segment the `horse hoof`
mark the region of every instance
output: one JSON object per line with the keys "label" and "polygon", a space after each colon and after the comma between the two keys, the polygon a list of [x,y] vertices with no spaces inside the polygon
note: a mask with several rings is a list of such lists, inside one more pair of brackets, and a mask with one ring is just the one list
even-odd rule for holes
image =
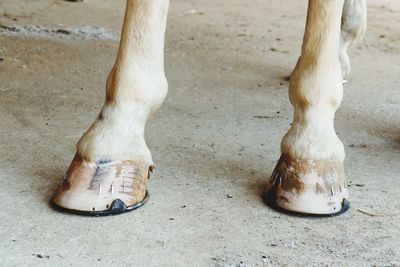
{"label": "horse hoof", "polygon": [[149,195],[146,189],[146,184],[153,167],[142,163],[130,160],[122,161],[100,161],[95,163],[85,161],[78,155],[75,156],[67,172],[59,186],[52,200],[52,203],[54,207],[63,211],[85,215],[91,215],[95,216],[119,214],[139,208],[147,202]]}
{"label": "horse hoof", "polygon": [[286,155],[282,155],[278,162],[268,183],[267,190],[264,197],[268,204],[279,209],[302,214],[323,215],[335,215],[340,214],[349,209],[348,192],[346,181],[344,174],[343,162],[326,160],[322,161],[294,159]]}

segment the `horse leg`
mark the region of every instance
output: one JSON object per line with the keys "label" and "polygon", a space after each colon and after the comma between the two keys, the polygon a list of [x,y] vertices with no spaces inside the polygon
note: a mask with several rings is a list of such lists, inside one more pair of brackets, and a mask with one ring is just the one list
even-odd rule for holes
{"label": "horse leg", "polygon": [[100,114],[87,132],[83,134],[77,145],[77,151],[64,179],[60,185],[52,202],[57,206],[72,211],[97,215],[118,213],[132,209],[142,205],[147,199],[146,181],[153,168],[152,156],[146,144],[144,137],[145,124],[148,119],[161,105],[168,91],[168,87],[164,72],[164,38],[169,0],[127,0],[125,15],[119,49],[115,63],[108,77],[106,85],[106,99]]}
{"label": "horse leg", "polygon": [[343,80],[345,82],[347,81],[350,70],[350,62],[349,57],[347,51],[350,45],[355,41],[362,39],[363,36],[366,30],[367,17],[366,4],[365,0],[345,0],[343,8],[341,24],[341,30],[339,48],[339,58],[341,63]]}
{"label": "horse leg", "polygon": [[336,134],[334,128],[334,115],[341,102],[343,92],[341,66],[338,55],[341,18],[344,0],[309,0],[307,19],[301,55],[291,76],[289,87],[290,100],[294,108],[294,114],[292,126],[283,139],[281,145],[281,156],[268,184],[268,195],[269,201],[280,208],[292,211],[311,214],[332,214],[341,211],[344,201],[348,196],[348,192],[344,173],[343,162],[345,154],[343,145]]}

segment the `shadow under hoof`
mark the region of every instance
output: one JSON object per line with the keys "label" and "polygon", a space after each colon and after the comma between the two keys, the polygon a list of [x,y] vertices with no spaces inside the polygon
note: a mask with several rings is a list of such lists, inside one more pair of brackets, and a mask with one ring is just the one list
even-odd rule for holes
{"label": "shadow under hoof", "polygon": [[275,199],[274,192],[273,190],[269,190],[262,193],[262,198],[264,203],[276,211],[292,216],[299,217],[310,217],[315,218],[332,217],[340,215],[344,213],[348,210],[350,209],[350,202],[346,200],[348,199],[343,199],[342,206],[341,210],[337,212],[329,214],[314,214],[298,212],[287,210],[277,206]]}
{"label": "shadow under hoof", "polygon": [[143,200],[135,204],[130,206],[126,206],[124,202],[122,200],[118,199],[114,200],[111,205],[111,206],[108,210],[96,211],[85,211],[69,209],[59,206],[58,205],[54,203],[53,198],[50,203],[50,204],[53,209],[63,212],[68,213],[85,216],[89,216],[96,217],[103,216],[116,215],[124,213],[135,210],[146,204],[149,198],[149,194],[147,190],[146,189],[146,194]]}

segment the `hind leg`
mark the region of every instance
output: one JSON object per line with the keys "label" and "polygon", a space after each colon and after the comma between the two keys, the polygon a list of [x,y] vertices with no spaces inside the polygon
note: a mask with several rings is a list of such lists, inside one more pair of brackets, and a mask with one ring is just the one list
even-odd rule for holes
{"label": "hind leg", "polygon": [[348,54],[348,48],[354,41],[361,40],[366,30],[367,19],[367,15],[366,4],[365,0],[345,0],[343,8],[341,24],[341,30],[339,48],[339,57],[342,69],[343,82],[346,82],[348,78],[350,71],[351,66]]}

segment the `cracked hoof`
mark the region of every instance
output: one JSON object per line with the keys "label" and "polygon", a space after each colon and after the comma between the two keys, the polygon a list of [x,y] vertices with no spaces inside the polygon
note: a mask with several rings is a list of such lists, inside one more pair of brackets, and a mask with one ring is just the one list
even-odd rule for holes
{"label": "cracked hoof", "polygon": [[284,210],[305,214],[324,215],[335,215],[343,213],[349,208],[348,195],[348,191],[344,172],[343,163],[338,161],[328,161],[298,160],[282,155],[277,164],[271,178],[268,182],[268,187],[266,193],[266,201],[271,205]]}
{"label": "cracked hoof", "polygon": [[149,195],[146,189],[146,183],[154,167],[146,164],[130,160],[124,161],[101,161],[94,163],[85,161],[76,154],[66,174],[58,188],[52,200],[52,204],[57,208],[68,212],[80,214],[97,216],[118,214],[139,208],[147,202]]}

